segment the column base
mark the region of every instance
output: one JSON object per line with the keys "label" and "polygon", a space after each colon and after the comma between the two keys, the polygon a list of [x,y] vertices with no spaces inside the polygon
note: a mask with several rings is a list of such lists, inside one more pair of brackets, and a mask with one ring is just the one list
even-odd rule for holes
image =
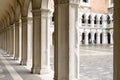
{"label": "column base", "polygon": [[31,69],[31,73],[36,74],[40,74],[40,67],[32,67]]}
{"label": "column base", "polygon": [[46,68],[42,68],[40,71],[40,75],[41,74],[45,75],[43,74],[50,74],[54,72],[49,68],[50,69]]}
{"label": "column base", "polygon": [[15,57],[14,55],[14,60],[18,60],[19,58],[20,57]]}
{"label": "column base", "polygon": [[41,80],[53,80],[54,76],[54,72],[50,69],[41,69],[40,74]]}
{"label": "column base", "polygon": [[31,70],[32,66],[32,60],[27,60],[27,69]]}
{"label": "column base", "polygon": [[20,63],[20,65],[26,65],[26,61],[21,60]]}

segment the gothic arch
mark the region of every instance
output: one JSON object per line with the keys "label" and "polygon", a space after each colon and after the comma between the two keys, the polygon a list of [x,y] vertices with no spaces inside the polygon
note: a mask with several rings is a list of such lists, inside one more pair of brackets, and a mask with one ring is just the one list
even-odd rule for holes
{"label": "gothic arch", "polygon": [[91,15],[89,15],[88,18],[88,24],[91,24]]}
{"label": "gothic arch", "polygon": [[83,31],[82,36],[82,42],[81,40],[82,44],[85,44],[85,33]]}
{"label": "gothic arch", "polygon": [[103,23],[103,16],[101,14],[100,19],[100,25],[104,24]]}
{"label": "gothic arch", "polygon": [[97,31],[94,35],[94,44],[97,44]]}
{"label": "gothic arch", "polygon": [[82,16],[82,23],[85,24],[86,22],[86,15],[84,13]]}
{"label": "gothic arch", "polygon": [[110,44],[111,44],[111,35],[108,31],[107,33],[107,43]]}
{"label": "gothic arch", "polygon": [[91,44],[92,42],[92,37],[90,31],[88,34],[88,43]]}
{"label": "gothic arch", "polygon": [[106,18],[107,18],[107,24],[110,24],[110,16],[108,14]]}
{"label": "gothic arch", "polygon": [[98,16],[96,14],[94,17],[94,24],[97,24],[98,22]]}

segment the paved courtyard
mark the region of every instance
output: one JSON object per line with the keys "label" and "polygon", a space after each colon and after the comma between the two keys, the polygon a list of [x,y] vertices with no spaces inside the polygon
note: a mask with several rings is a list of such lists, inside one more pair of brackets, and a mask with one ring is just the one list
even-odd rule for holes
{"label": "paved courtyard", "polygon": [[107,45],[105,46],[81,46],[80,49],[80,80],[113,80],[113,47],[111,45]]}
{"label": "paved courtyard", "polygon": [[[80,46],[80,80],[113,80],[113,47],[111,45],[108,45],[104,46]],[[0,50],[0,80],[41,80],[40,75],[36,74],[32,74],[31,75],[30,70],[26,69],[26,67],[24,66],[19,65],[18,61],[16,61],[11,57],[9,55],[5,54],[3,50]],[[52,64],[51,62],[52,69],[54,68],[53,65],[53,48],[52,50],[51,58],[52,62],[51,60]]]}

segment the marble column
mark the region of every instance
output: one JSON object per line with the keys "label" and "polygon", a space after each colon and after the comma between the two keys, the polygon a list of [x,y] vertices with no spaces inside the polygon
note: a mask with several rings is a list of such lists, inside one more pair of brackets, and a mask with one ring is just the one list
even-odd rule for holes
{"label": "marble column", "polygon": [[95,27],[94,24],[94,17],[92,17],[91,22],[91,27],[94,28]]}
{"label": "marble column", "polygon": [[36,74],[40,74],[41,64],[41,15],[39,14],[41,14],[40,10],[32,10],[33,18],[33,51],[32,64],[31,72]]}
{"label": "marble column", "polygon": [[14,47],[13,48],[14,44],[13,42],[14,36],[13,38],[14,34],[13,36],[14,26],[13,25],[14,24],[10,25],[9,32],[9,52],[10,56],[13,56],[13,49]]}
{"label": "marble column", "polygon": [[14,47],[15,51],[14,55],[14,59],[19,59],[19,20],[15,22],[15,46]]}
{"label": "marble column", "polygon": [[66,3],[64,0],[62,1],[60,2],[62,3],[55,4],[55,35],[54,40],[55,38],[55,44],[54,49],[55,47],[54,58],[54,69],[55,73],[54,76],[54,80],[78,80],[79,78],[79,52],[78,48],[79,50],[79,44],[78,46],[79,42],[78,37],[79,34],[77,30],[78,30],[78,23],[77,25],[78,19],[77,20],[78,16],[78,5],[74,3],[70,3],[66,1]]}
{"label": "marble column", "polygon": [[105,28],[107,27],[107,20],[106,15],[103,15],[103,25],[102,23],[104,29]]}
{"label": "marble column", "polygon": [[9,40],[10,35],[9,32],[9,26],[6,31],[7,37],[7,42],[6,40],[7,44],[7,52],[9,55],[9,47],[10,49]]}
{"label": "marble column", "polygon": [[113,33],[112,31],[110,38],[110,43],[113,44]]}
{"label": "marble column", "polygon": [[97,44],[100,44],[100,33],[97,33]]}
{"label": "marble column", "polygon": [[14,35],[15,25],[13,24],[14,25],[10,25],[12,26],[11,29],[11,37],[10,35],[11,39],[11,51],[13,57],[14,51],[14,41],[15,41],[14,37],[15,39]]}
{"label": "marble column", "polygon": [[22,55],[21,57],[22,51],[22,23],[20,18],[19,21],[19,64],[21,61],[21,59]]}
{"label": "marble column", "polygon": [[94,34],[96,33],[93,33],[91,34],[92,44],[94,44]]}
{"label": "marble column", "polygon": [[102,37],[103,41],[102,40],[103,43],[101,44],[107,44],[107,36],[106,32],[103,32],[103,39]]}
{"label": "marble column", "polygon": [[32,61],[33,47],[33,27],[32,23],[33,25],[32,21],[32,17],[28,17],[28,22],[27,35],[27,55],[28,53],[27,58],[27,68],[30,69],[31,69],[32,65]]}
{"label": "marble column", "polygon": [[80,44],[78,45],[82,45],[82,33],[79,32],[79,40]]}
{"label": "marble column", "polygon": [[22,32],[22,38],[21,41],[22,39],[21,48],[21,59],[20,64],[22,65],[26,65],[27,59],[27,17],[23,17],[21,18],[22,24],[21,30]]}
{"label": "marble column", "polygon": [[4,29],[4,49],[6,52],[6,31]]}
{"label": "marble column", "polygon": [[49,74],[51,72],[50,65],[50,17],[51,11],[48,9],[42,9],[41,12],[41,68],[40,73],[43,74]]}
{"label": "marble column", "polygon": [[85,33],[85,45],[88,45],[89,44],[88,39],[88,33]]}

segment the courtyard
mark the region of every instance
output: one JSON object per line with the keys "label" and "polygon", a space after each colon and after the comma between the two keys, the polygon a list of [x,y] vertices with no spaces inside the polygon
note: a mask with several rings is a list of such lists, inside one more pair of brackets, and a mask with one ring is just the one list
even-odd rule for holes
{"label": "courtyard", "polygon": [[101,45],[97,46],[94,45],[90,46],[80,46],[80,80],[113,80],[113,47],[112,45],[108,45],[102,46],[103,45],[99,46]]}

